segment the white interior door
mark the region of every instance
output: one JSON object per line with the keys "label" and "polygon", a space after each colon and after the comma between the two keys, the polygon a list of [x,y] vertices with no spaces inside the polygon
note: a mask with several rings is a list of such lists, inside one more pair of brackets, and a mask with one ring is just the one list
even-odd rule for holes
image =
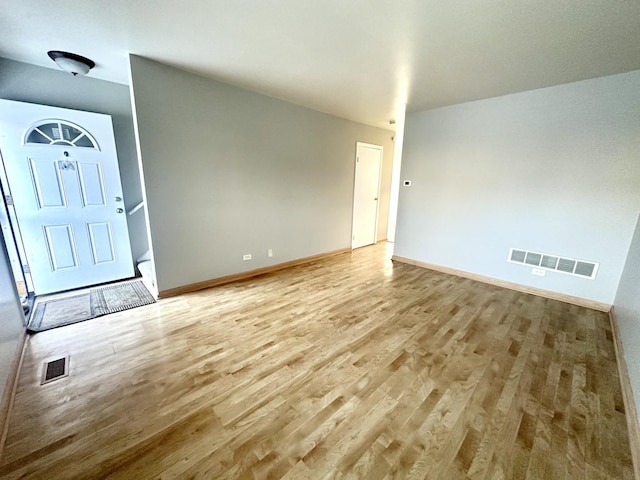
{"label": "white interior door", "polygon": [[376,243],[376,237],[381,168],[383,147],[359,142],[357,144],[356,159],[352,229],[352,249]]}
{"label": "white interior door", "polygon": [[52,293],[125,278],[133,276],[133,266],[111,119],[105,115],[2,100],[0,104],[0,147],[34,288],[36,294]]}

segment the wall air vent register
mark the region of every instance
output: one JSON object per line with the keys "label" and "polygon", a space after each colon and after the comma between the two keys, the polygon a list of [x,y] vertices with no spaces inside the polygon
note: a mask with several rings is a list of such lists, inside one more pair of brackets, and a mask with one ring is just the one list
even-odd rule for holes
{"label": "wall air vent register", "polygon": [[554,255],[512,248],[509,253],[508,262],[524,265],[567,274],[583,278],[594,279],[598,270],[599,264],[595,262],[581,260]]}

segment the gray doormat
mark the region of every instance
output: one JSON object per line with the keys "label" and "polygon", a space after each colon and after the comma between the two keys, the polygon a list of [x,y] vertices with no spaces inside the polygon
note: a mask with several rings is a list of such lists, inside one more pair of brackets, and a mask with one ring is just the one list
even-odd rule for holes
{"label": "gray doormat", "polygon": [[92,289],[88,292],[63,298],[40,302],[36,306],[28,327],[29,332],[39,332],[83,321],[104,315],[155,303],[155,299],[140,280]]}

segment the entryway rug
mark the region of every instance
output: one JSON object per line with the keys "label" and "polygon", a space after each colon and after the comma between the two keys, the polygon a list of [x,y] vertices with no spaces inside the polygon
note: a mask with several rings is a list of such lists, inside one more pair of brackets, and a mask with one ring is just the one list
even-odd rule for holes
{"label": "entryway rug", "polygon": [[150,304],[155,302],[154,298],[141,281],[137,280],[92,289],[87,292],[62,298],[54,299],[37,303],[35,310],[28,326],[28,332],[39,332],[87,320],[108,314],[126,310]]}

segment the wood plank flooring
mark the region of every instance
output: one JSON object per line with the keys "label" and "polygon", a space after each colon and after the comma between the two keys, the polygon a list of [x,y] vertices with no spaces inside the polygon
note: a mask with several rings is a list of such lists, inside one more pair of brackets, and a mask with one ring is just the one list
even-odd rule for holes
{"label": "wood plank flooring", "polygon": [[[29,340],[0,469],[3,478],[218,479],[247,478],[282,479],[632,479],[631,456],[609,322],[606,314],[403,264],[392,264],[383,244],[261,277],[166,300],[144,307],[37,334]],[[39,385],[44,360],[70,355],[70,376],[45,385]]]}

